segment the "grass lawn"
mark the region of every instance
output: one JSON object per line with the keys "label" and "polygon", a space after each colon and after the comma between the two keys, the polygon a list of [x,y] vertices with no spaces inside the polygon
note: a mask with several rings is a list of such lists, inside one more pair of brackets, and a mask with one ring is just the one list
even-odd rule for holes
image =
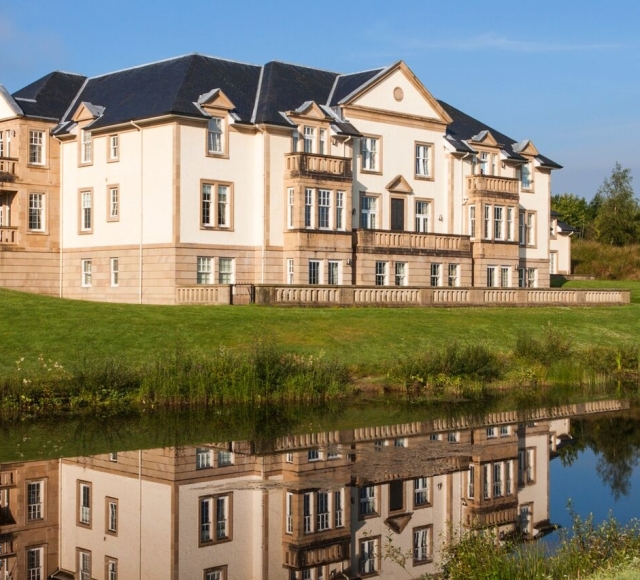
{"label": "grass lawn", "polygon": [[640,281],[567,282],[564,287],[620,287],[632,289],[632,305],[623,307],[579,307],[422,309],[368,308],[301,308],[121,305],[56,299],[0,289],[0,302],[3,306],[0,321],[0,374],[11,374],[16,368],[16,361],[24,357],[23,368],[38,368],[38,355],[61,364],[72,371],[85,363],[108,358],[117,358],[128,363],[147,362],[176,349],[202,353],[224,346],[249,348],[256,340],[275,341],[288,351],[337,357],[363,373],[376,373],[384,362],[393,360],[405,354],[420,352],[452,340],[481,342],[490,348],[505,351],[513,350],[518,332],[539,333],[548,323],[565,330],[577,345],[640,341]]}

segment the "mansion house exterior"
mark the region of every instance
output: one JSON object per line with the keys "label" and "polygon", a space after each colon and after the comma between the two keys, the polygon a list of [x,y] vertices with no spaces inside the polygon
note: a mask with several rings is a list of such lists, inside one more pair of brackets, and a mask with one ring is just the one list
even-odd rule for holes
{"label": "mansion house exterior", "polygon": [[0,285],[71,298],[140,303],[177,303],[180,289],[238,285],[465,287],[550,287],[550,206],[551,172],[561,167],[540,153],[529,139],[517,142],[446,103],[436,100],[402,61],[387,67],[347,75],[278,62],[257,66],[194,54],[90,78],[56,72],[11,95],[0,87]]}

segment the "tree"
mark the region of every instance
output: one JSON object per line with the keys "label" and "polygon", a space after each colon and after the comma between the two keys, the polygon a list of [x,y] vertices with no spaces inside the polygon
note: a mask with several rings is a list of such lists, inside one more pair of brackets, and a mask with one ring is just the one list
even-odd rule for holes
{"label": "tree", "polygon": [[555,194],[551,198],[551,209],[557,212],[560,220],[567,223],[580,231],[580,236],[584,238],[584,232],[593,220],[590,214],[588,202],[583,198],[571,193]]}
{"label": "tree", "polygon": [[638,241],[640,232],[640,207],[636,199],[631,185],[632,177],[630,169],[624,168],[617,162],[610,177],[606,178],[596,195],[601,196],[602,200],[594,223],[596,234],[596,238],[599,242],[620,246],[633,243]]}

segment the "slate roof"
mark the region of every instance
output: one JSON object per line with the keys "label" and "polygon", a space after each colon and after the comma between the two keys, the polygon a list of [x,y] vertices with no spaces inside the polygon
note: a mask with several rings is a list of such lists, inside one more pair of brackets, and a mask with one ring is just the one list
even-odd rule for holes
{"label": "slate roof", "polygon": [[559,213],[554,210],[550,210],[550,217],[556,219],[557,228],[559,232],[564,233],[577,233],[580,231],[569,224],[568,223],[558,219]]}
{"label": "slate roof", "polygon": [[86,77],[70,73],[57,71],[49,74],[21,89],[11,95],[27,117],[33,117],[60,120],[85,81]]}
{"label": "slate roof", "polygon": [[[470,147],[461,141],[469,141],[472,137],[477,136],[486,131],[490,131],[496,141],[502,145],[502,149],[511,159],[523,161],[526,159],[514,150],[514,146],[518,146],[518,142],[489,126],[459,110],[443,101],[439,100],[439,103],[451,117],[453,121],[447,128],[446,133],[448,140],[455,146],[461,146],[457,150],[468,152]],[[553,168],[561,168],[561,166],[550,159],[542,155],[538,155],[537,159],[543,166],[547,166]]]}
{"label": "slate roof", "polygon": [[370,81],[374,77],[384,70],[386,70],[384,68],[344,75],[339,75],[336,80],[335,87],[331,96],[331,102],[327,103],[330,106],[337,106],[339,102],[362,86]]}

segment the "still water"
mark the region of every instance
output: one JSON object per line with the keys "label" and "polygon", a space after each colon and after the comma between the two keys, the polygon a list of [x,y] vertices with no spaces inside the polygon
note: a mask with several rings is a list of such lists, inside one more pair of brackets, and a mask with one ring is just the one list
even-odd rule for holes
{"label": "still water", "polygon": [[[413,578],[438,571],[439,548],[454,528],[494,526],[502,538],[517,536],[525,541],[552,540],[556,525],[571,526],[567,502],[583,517],[592,511],[599,522],[611,511],[621,522],[640,515],[640,415],[628,400],[611,399],[556,407],[515,411],[490,409],[408,408],[385,401],[315,408],[273,407],[216,409],[200,413],[130,414],[33,423],[21,422],[0,428],[0,579],[184,579],[225,580],[235,579],[326,580],[333,578]],[[404,569],[388,555],[390,545],[405,557]]]}

